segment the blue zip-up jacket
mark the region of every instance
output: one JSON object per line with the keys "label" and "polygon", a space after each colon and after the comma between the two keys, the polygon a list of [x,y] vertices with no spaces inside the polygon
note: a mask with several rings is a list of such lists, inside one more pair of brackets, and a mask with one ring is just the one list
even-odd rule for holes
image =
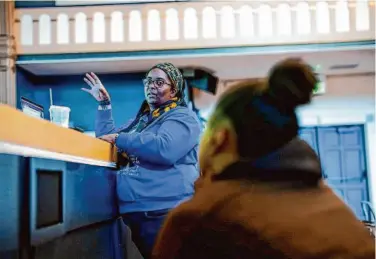
{"label": "blue zip-up jacket", "polygon": [[[118,171],[117,176],[117,191],[120,213],[124,213],[148,211],[173,208],[183,201],[191,197],[194,191],[194,183],[199,175],[198,162],[197,158],[199,139],[201,132],[201,128],[199,120],[195,113],[186,107],[178,107],[163,114],[140,132],[121,133],[116,141],[116,146],[128,154],[134,166],[127,167]],[[116,129],[112,115],[111,109],[109,110],[98,110],[97,115],[95,128],[97,137],[108,134],[119,132],[127,126]]]}

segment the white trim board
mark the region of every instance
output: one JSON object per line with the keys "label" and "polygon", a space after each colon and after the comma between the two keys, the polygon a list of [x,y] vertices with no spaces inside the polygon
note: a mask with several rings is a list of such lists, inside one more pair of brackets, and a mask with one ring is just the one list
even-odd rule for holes
{"label": "white trim board", "polygon": [[99,166],[103,167],[116,168],[116,163],[111,163],[109,162],[92,159],[81,157],[74,156],[60,153],[28,147],[4,142],[0,142],[0,154],[8,154],[27,157],[43,158],[44,159],[59,160],[69,162]]}

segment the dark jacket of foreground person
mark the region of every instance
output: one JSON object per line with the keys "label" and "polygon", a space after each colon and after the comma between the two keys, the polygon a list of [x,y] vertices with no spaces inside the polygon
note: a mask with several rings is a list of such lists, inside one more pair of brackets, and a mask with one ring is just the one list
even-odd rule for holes
{"label": "dark jacket of foreground person", "polygon": [[[365,227],[332,191],[320,181],[318,185],[313,184],[320,175],[320,164],[314,152],[304,141],[295,139],[281,150],[266,158],[258,168],[251,167],[247,162],[238,162],[229,166],[211,183],[197,183],[197,192],[193,199],[179,207],[170,215],[164,228],[164,234],[155,247],[154,259],[244,259],[249,258],[288,259],[316,259],[330,258],[343,259],[375,259],[375,243]],[[277,172],[284,177],[274,179]],[[262,171],[261,175],[255,171]],[[274,178],[269,177],[272,173]]]}

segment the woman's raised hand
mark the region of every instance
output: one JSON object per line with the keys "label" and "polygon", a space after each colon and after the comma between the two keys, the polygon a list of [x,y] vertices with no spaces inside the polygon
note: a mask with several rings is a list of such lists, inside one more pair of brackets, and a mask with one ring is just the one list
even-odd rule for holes
{"label": "woman's raised hand", "polygon": [[98,102],[102,101],[106,101],[106,100],[110,101],[110,97],[107,91],[103,85],[100,80],[95,73],[91,72],[85,74],[84,80],[90,87],[90,89],[84,88],[82,88],[80,89],[86,92],[87,92],[93,96]]}

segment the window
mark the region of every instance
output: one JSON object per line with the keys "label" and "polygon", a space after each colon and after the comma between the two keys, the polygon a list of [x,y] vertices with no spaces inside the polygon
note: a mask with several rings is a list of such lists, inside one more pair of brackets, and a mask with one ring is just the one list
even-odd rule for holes
{"label": "window", "polygon": [[309,5],[306,3],[298,3],[297,6],[297,30],[298,34],[309,34],[310,32],[311,27],[310,20],[310,16]]}
{"label": "window", "polygon": [[57,18],[57,43],[60,44],[68,44],[69,42],[69,20],[68,15],[64,14],[59,14]]}
{"label": "window", "polygon": [[114,42],[123,42],[124,40],[124,24],[123,15],[120,11],[116,11],[111,14],[111,41]]}
{"label": "window", "polygon": [[138,11],[134,11],[136,10],[132,11],[131,12],[129,16],[129,24],[128,22],[129,28],[129,41],[133,42],[137,42],[142,40],[142,26],[141,13]]}
{"label": "window", "polygon": [[290,35],[292,30],[291,14],[290,7],[289,5],[285,4],[280,4],[277,9],[277,30],[279,35]]}
{"label": "window", "polygon": [[104,43],[106,39],[104,38],[106,37],[105,32],[105,18],[104,14],[100,12],[96,12],[93,17],[93,25],[92,29],[93,41],[95,43]]}
{"label": "window", "polygon": [[79,44],[86,43],[87,41],[87,18],[85,14],[83,13],[77,13],[75,17],[75,27],[74,25],[75,31],[75,42]]}
{"label": "window", "polygon": [[254,28],[253,17],[253,13],[251,7],[247,6],[242,6],[239,11],[240,35],[243,37],[247,38],[252,36],[254,31],[253,28]]}
{"label": "window", "polygon": [[328,3],[322,1],[318,3],[317,3],[316,7],[317,9],[316,14],[317,32],[320,33],[329,33],[330,31],[330,25],[329,12],[329,8]]}
{"label": "window", "polygon": [[235,22],[234,11],[232,7],[230,6],[224,6],[221,11],[221,36],[225,38],[233,38],[235,35]]}
{"label": "window", "polygon": [[150,10],[148,14],[147,26],[148,38],[149,41],[159,41],[161,38],[161,22],[160,15],[159,11],[155,10]]}
{"label": "window", "polygon": [[43,45],[47,44],[51,44],[51,20],[49,15],[45,14],[44,14],[39,17],[39,44],[43,44]]}
{"label": "window", "polygon": [[196,10],[192,9],[194,8],[189,8],[184,11],[184,38],[187,39],[197,39],[198,37],[198,24]]}
{"label": "window", "polygon": [[272,14],[272,10],[270,6],[268,5],[261,5],[259,9],[258,15],[259,29],[258,27],[260,36],[272,36],[273,32],[273,28],[272,19],[273,19]]}
{"label": "window", "polygon": [[356,30],[359,31],[365,31],[369,30],[370,23],[369,14],[369,10],[368,1],[366,0],[357,0],[356,5]]}
{"label": "window", "polygon": [[32,45],[33,43],[33,21],[31,16],[29,15],[23,15],[21,19],[21,44],[24,45]]}
{"label": "window", "polygon": [[179,22],[178,11],[175,9],[171,8],[166,11],[166,21],[165,19],[166,25],[166,39],[169,40],[178,40],[179,38]]}
{"label": "window", "polygon": [[349,15],[348,4],[346,0],[341,0],[337,2],[336,7],[336,31],[338,32],[342,32],[349,31],[350,26],[349,21]]}
{"label": "window", "polygon": [[216,38],[216,14],[214,8],[210,7],[205,7],[202,13],[202,17],[203,21],[202,26],[203,24],[203,37],[207,39]]}

